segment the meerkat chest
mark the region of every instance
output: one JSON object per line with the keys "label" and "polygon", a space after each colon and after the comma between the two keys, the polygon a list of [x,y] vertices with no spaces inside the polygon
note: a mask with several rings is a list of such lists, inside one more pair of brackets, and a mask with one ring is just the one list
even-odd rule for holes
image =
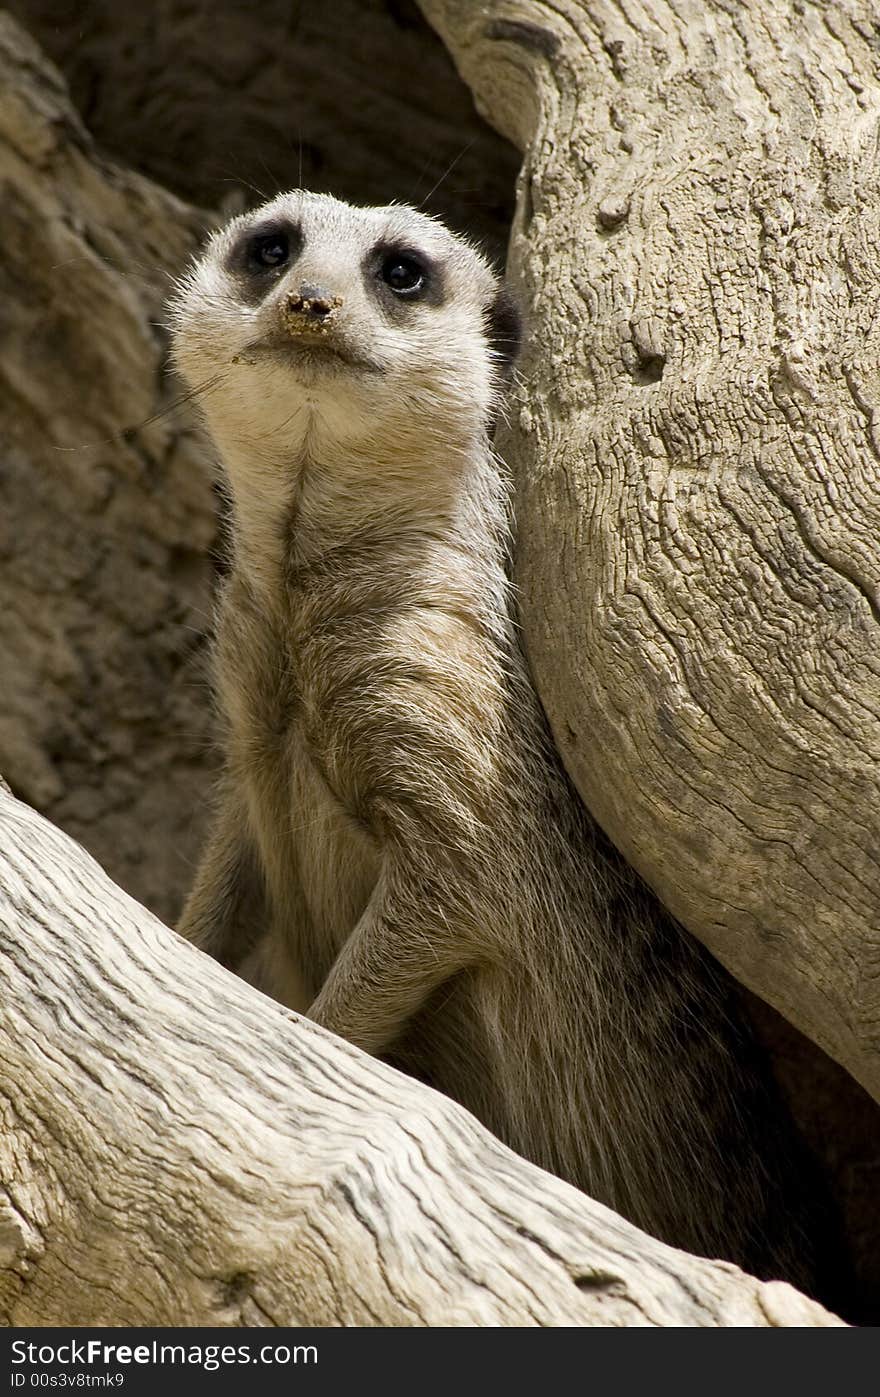
{"label": "meerkat chest", "polygon": [[295,914],[299,922],[305,912],[308,926],[296,928],[298,938],[312,938],[309,950],[318,977],[326,971],[364,909],[379,875],[381,853],[372,837],[346,811],[322,775],[305,722],[298,663],[287,629],[228,606],[218,641],[216,664],[222,701],[229,727],[228,758],[233,775],[243,787],[251,828],[259,849],[275,918],[283,923]]}

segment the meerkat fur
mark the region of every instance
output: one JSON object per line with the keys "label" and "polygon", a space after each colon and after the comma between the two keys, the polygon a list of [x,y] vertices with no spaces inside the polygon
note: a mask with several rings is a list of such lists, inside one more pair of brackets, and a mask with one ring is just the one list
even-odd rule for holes
{"label": "meerkat fur", "polygon": [[520,648],[507,572],[510,537],[509,482],[490,440],[509,377],[516,317],[494,271],[468,242],[410,207],[355,208],[326,196],[294,191],[227,225],[182,278],[171,310],[175,361],[198,398],[220,456],[232,512],[231,567],[219,599],[214,658],[223,758],[213,828],[179,930],[268,993],[459,1100],[511,1146],[670,1243],[811,1288],[813,1239],[798,1198],[799,1154],[723,970],[666,914],[591,821],[558,760]]}

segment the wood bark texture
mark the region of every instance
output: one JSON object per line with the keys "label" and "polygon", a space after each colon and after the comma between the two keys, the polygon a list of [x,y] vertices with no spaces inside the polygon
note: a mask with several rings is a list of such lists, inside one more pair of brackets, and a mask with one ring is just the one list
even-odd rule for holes
{"label": "wood bark texture", "polygon": [[210,616],[211,546],[217,528],[204,447],[181,414],[164,414],[180,388],[167,374],[160,318],[170,282],[194,249],[205,221],[198,213],[148,181],[101,158],[71,103],[62,78],[23,31],[0,13],[0,300],[2,307],[0,357],[0,767],[17,792],[81,838],[127,887],[167,917],[175,916],[202,836],[199,818],[210,778],[210,712],[199,649]]}
{"label": "wood bark texture", "polygon": [[525,151],[510,267],[525,300],[529,333],[519,398],[502,446],[518,475],[518,549],[525,638],[538,687],[569,770],[592,812],[665,903],[738,976],[880,1095],[880,627],[880,439],[878,435],[880,302],[877,249],[880,238],[880,51],[875,7],[859,0],[769,0],[759,5],[634,0],[626,4],[569,0],[421,0],[488,118]]}
{"label": "wood bark texture", "polygon": [[698,1259],[667,1247],[504,1148],[461,1107],[271,1002],[188,945],[113,884],[85,851],[31,809],[0,789],[0,1277],[0,1319],[13,1325],[833,1325],[841,1322],[782,1282],[760,1283],[731,1265]]}

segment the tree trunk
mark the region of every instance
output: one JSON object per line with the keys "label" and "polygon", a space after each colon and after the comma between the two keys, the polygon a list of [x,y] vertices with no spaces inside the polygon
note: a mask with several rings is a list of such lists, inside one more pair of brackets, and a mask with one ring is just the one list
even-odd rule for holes
{"label": "tree trunk", "polygon": [[877,247],[880,242],[880,61],[875,9],[856,0],[768,0],[759,6],[639,0],[627,5],[535,0],[421,0],[488,118],[526,153],[510,260],[528,312],[529,338],[519,396],[501,447],[518,472],[518,547],[525,636],[536,681],[565,761],[589,808],[670,909],[736,974],[880,1095],[880,881],[876,859],[880,836],[880,476]]}
{"label": "tree trunk", "polygon": [[3,504],[0,510],[0,767],[16,791],[83,840],[129,889],[167,917],[175,915],[201,839],[198,795],[208,787],[210,719],[199,647],[209,616],[215,512],[204,449],[180,414],[161,415],[179,390],[163,369],[165,347],[159,322],[170,282],[196,246],[206,219],[147,180],[103,160],[73,109],[61,78],[24,32],[0,12],[0,300],[0,431]]}
{"label": "tree trunk", "polygon": [[14,1325],[819,1325],[840,1323],[783,1282],[760,1283],[727,1264],[708,1262],[670,1249],[506,1149],[459,1106],[271,1002],[188,945],[115,886],[81,848],[29,808],[0,790],[0,962],[4,988],[0,1038],[0,1319]]}

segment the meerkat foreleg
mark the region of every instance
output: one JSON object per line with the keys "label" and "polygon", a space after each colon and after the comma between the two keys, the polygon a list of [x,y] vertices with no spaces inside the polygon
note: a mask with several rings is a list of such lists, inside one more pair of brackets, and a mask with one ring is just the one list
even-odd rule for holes
{"label": "meerkat foreleg", "polygon": [[464,927],[450,925],[448,906],[444,909],[433,889],[436,877],[413,878],[411,869],[403,877],[391,866],[385,867],[368,905],[338,955],[322,987],[308,1010],[308,1017],[371,1054],[381,1054],[392,1045],[435,989],[478,959],[475,940]]}

